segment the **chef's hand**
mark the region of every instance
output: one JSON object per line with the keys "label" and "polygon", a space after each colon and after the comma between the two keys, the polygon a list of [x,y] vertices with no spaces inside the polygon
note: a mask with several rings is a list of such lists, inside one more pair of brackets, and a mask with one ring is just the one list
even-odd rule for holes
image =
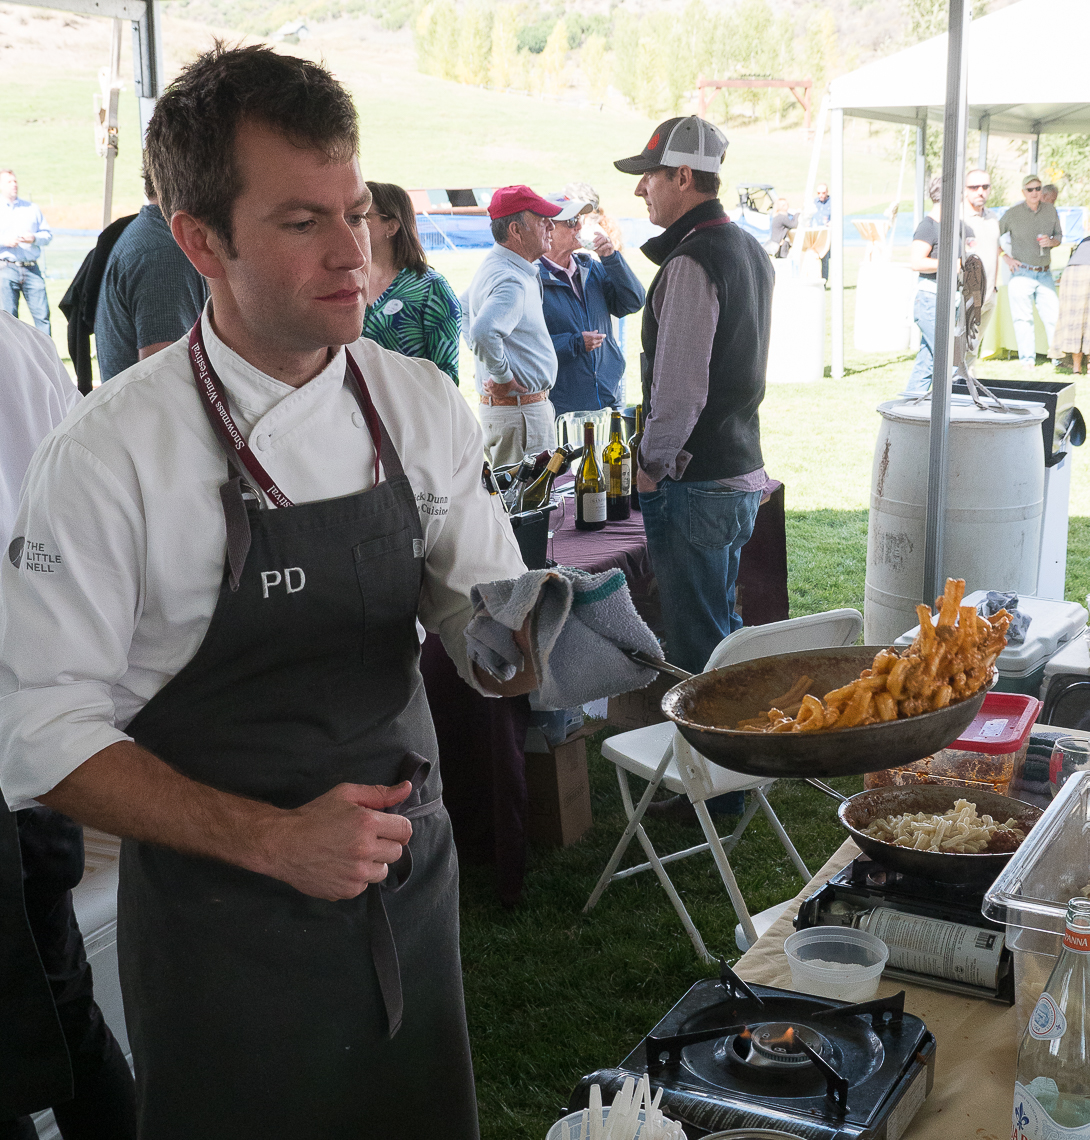
{"label": "chef's hand", "polygon": [[412,789],[408,780],[392,787],[343,783],[299,808],[279,816],[267,846],[270,868],[265,872],[309,896],[332,901],[355,898],[369,886],[387,878],[388,865],[398,860],[413,831],[409,819],[383,811],[406,800]]}
{"label": "chef's hand", "polygon": [[612,255],[616,250],[604,232],[596,231],[593,235],[592,239],[594,250],[602,260]]}
{"label": "chef's hand", "polygon": [[637,467],[636,480],[637,490],[644,493],[651,493],[657,490],[657,483],[647,475],[642,468]]}
{"label": "chef's hand", "polygon": [[483,384],[486,394],[496,397],[501,397],[525,393],[529,390],[518,381],[517,377],[505,383],[498,383],[490,377]]}

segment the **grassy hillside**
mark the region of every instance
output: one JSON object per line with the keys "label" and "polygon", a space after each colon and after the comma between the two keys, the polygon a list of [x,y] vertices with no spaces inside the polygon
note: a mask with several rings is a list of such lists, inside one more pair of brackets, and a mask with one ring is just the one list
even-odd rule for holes
{"label": "grassy hillside", "polygon": [[[642,216],[643,205],[631,197],[636,181],[613,170],[612,159],[640,150],[655,123],[632,111],[609,106],[604,110],[469,87],[417,73],[410,34],[385,32],[367,18],[322,23],[307,41],[282,49],[325,61],[354,92],[362,119],[362,161],[366,176],[413,186],[492,186],[524,181],[544,191],[576,178],[594,183],[613,214]],[[5,54],[5,97],[0,107],[4,162],[16,168],[24,191],[46,208],[54,225],[92,228],[100,224],[102,165],[93,148],[92,97],[98,87],[97,72],[108,57],[109,21],[0,5],[0,51],[8,44],[17,50]],[[733,130],[723,174],[728,186],[745,181],[770,182],[799,202],[811,151],[800,131]],[[846,206],[852,211],[885,206],[896,189],[897,169],[885,135],[870,138],[866,124],[857,124],[848,145]],[[123,70],[127,86],[121,97],[121,150],[117,166],[114,216],[137,208],[140,198],[137,116],[129,75],[131,42],[123,40]],[[168,76],[210,43],[217,29],[171,18],[167,8],[165,42]]]}

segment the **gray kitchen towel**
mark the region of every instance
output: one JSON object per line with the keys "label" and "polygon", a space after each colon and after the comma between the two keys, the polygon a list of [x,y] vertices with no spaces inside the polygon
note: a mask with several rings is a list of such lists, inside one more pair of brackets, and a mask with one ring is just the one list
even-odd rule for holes
{"label": "gray kitchen towel", "polygon": [[476,610],[465,632],[469,658],[498,679],[507,681],[523,666],[523,657],[512,636],[531,614],[531,644],[535,671],[540,683],[534,706],[543,709],[564,709],[647,686],[657,675],[656,671],[634,663],[623,651],[635,648],[661,660],[663,655],[656,638],[634,609],[623,572],[617,569],[595,574],[565,567],[530,571],[520,577],[476,585],[470,594]]}
{"label": "gray kitchen towel", "polygon": [[1022,644],[1032,619],[1029,614],[1018,609],[1019,598],[1017,593],[989,591],[983,601],[979,603],[977,609],[982,616],[989,618],[1004,608],[1011,614],[1011,620],[1007,633],[1008,644]]}

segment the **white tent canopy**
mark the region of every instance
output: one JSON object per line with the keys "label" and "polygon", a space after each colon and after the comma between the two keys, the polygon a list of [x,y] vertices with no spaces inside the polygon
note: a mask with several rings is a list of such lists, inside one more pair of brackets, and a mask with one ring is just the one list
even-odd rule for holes
{"label": "white tent canopy", "polygon": [[[1048,133],[1090,133],[1090,89],[1077,54],[1090,40],[1090,0],[1022,0],[970,24],[968,50],[968,127],[982,131],[979,165],[985,166],[989,133],[1031,139],[1030,169],[1036,171],[1038,136]],[[832,112],[832,165],[830,188],[833,202],[831,278],[832,298],[832,377],[841,378],[844,372],[843,275],[843,128],[845,115],[916,126],[917,130],[916,217],[923,213],[926,128],[929,121],[942,123],[947,89],[947,34],[943,34],[838,78],[830,84],[830,108]]]}

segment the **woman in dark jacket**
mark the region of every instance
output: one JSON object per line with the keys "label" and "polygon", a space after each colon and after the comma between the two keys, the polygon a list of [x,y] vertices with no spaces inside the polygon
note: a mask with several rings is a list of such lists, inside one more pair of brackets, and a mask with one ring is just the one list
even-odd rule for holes
{"label": "woman in dark jacket", "polygon": [[549,199],[563,208],[555,220],[551,249],[538,263],[543,289],[543,311],[558,359],[558,375],[550,397],[558,415],[573,411],[594,410],[618,405],[625,366],[624,356],[613,335],[611,317],[631,315],[642,307],[645,295],[643,286],[603,232],[597,231],[592,239],[599,261],[581,249],[581,216],[592,209],[589,204],[554,194]]}

